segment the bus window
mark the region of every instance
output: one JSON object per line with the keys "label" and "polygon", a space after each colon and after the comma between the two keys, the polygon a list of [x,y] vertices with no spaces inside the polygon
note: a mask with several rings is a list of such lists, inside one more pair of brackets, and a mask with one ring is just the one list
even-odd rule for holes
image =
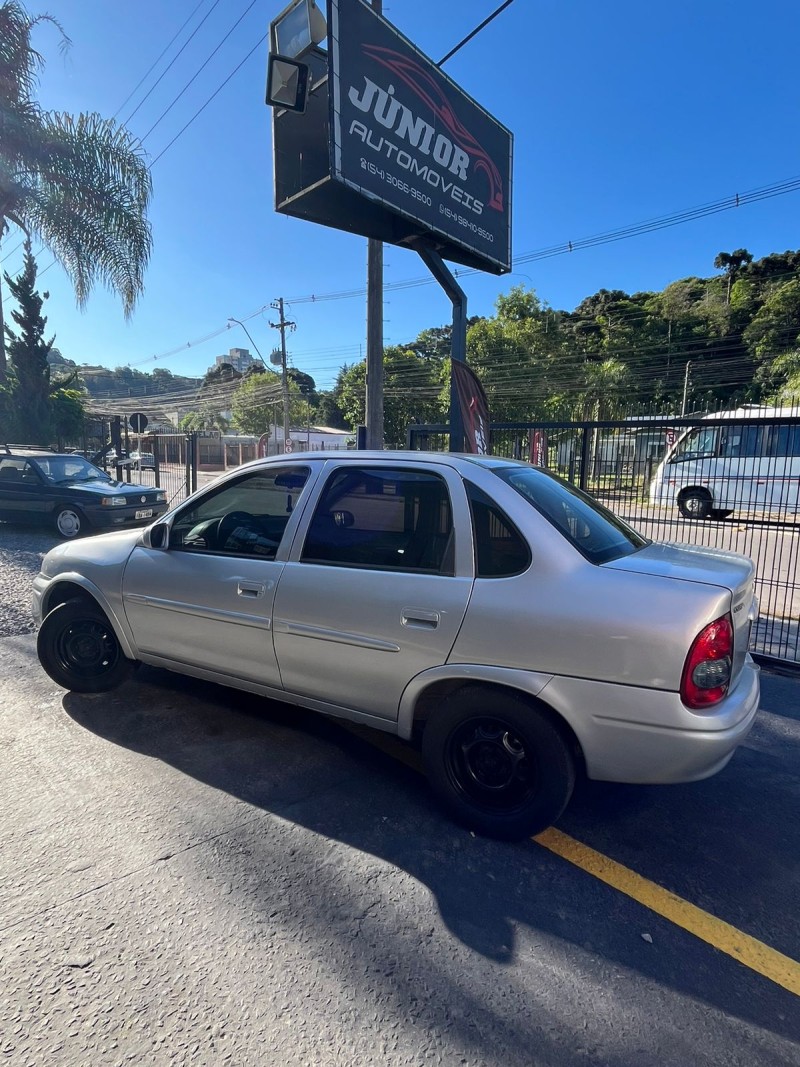
{"label": "bus window", "polygon": [[737,459],[742,458],[754,458],[761,455],[764,438],[764,427],[751,425],[724,426],[720,444],[720,457],[725,458]]}
{"label": "bus window", "polygon": [[703,426],[690,431],[675,447],[675,452],[669,461],[678,462],[712,457],[716,455],[718,432],[716,427]]}
{"label": "bus window", "polygon": [[770,427],[770,436],[768,452],[769,457],[800,457],[800,425],[779,425]]}

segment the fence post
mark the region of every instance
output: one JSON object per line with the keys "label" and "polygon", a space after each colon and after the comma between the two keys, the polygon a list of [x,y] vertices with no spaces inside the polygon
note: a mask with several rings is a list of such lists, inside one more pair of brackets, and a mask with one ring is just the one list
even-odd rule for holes
{"label": "fence post", "polygon": [[189,491],[193,493],[197,490],[198,484],[198,455],[199,451],[198,440],[198,435],[197,431],[192,431],[190,436],[191,440],[191,463],[190,467],[191,479],[191,487]]}
{"label": "fence post", "polygon": [[160,472],[160,458],[159,439],[157,435],[153,435],[151,439],[151,443],[154,459],[154,482],[156,487],[161,487]]}
{"label": "fence post", "polygon": [[581,455],[581,462],[579,486],[584,491],[588,491],[588,478],[590,459],[590,448],[591,440],[589,427],[583,427],[582,432]]}

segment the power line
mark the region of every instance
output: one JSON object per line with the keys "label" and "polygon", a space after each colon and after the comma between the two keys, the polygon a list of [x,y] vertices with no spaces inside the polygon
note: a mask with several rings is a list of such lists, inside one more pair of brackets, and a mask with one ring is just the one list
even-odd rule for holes
{"label": "power line", "polygon": [[159,76],[122,125],[127,126],[131,120],[139,110],[174,64],[219,4],[221,0],[215,0],[211,7],[164,70]]}
{"label": "power line", "polygon": [[141,139],[143,143],[172,109],[222,47],[249,12],[259,0],[252,0],[236,21],[181,90],[159,116],[150,128]]}
{"label": "power line", "polygon": [[235,75],[266,39],[268,34],[264,33],[243,59],[226,78],[215,91],[195,113],[181,129],[163,149],[150,165],[150,170],[154,166],[178,139],[192,124]]}
{"label": "power line", "polygon": [[133,88],[114,114],[113,118],[116,119],[128,102],[135,94],[172,45],[182,32],[206,0],[199,0],[199,2],[153,63],[151,65],[134,88]]}

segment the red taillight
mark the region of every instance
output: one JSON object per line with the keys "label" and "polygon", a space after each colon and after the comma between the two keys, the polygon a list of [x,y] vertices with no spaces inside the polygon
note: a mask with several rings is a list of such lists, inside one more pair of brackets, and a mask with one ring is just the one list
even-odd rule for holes
{"label": "red taillight", "polygon": [[731,675],[733,644],[733,628],[730,616],[726,615],[706,626],[695,639],[686,660],[681,683],[681,699],[686,706],[693,709],[706,708],[722,700],[728,691]]}

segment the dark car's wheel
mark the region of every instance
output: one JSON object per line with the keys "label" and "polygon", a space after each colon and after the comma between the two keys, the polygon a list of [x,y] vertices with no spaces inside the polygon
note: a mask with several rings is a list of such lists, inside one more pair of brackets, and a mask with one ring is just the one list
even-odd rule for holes
{"label": "dark car's wheel", "polygon": [[69,505],[57,507],[53,515],[53,524],[56,531],[62,538],[73,539],[87,532],[88,522],[80,510],[76,507]]}
{"label": "dark car's wheel", "polygon": [[683,516],[690,519],[706,519],[710,517],[712,512],[712,498],[708,491],[701,489],[691,489],[681,493],[678,499],[678,509]]}
{"label": "dark car's wheel", "polygon": [[102,692],[115,688],[127,678],[136,665],[124,655],[113,629],[104,613],[96,604],[80,599],[73,599],[55,607],[44,619],[37,636],[37,652],[42,666],[51,679],[64,688],[83,693]]}
{"label": "dark car's wheel", "polygon": [[575,763],[568,740],[546,715],[515,695],[472,685],[455,693],[428,722],[423,736],[423,758],[430,783],[453,816],[467,828],[498,839],[515,840],[534,835],[552,824],[567,806],[575,784]]}

